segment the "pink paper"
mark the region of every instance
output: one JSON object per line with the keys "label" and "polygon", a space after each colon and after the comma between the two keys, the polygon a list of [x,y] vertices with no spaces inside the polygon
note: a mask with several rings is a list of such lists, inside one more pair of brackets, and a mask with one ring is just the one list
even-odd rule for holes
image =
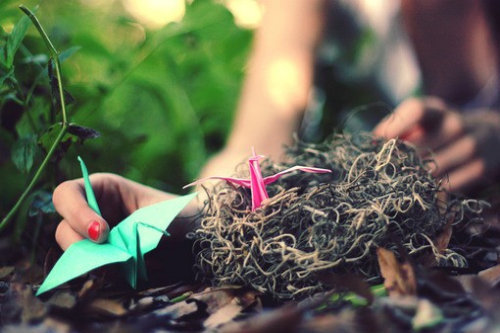
{"label": "pink paper", "polygon": [[203,182],[210,179],[218,179],[251,189],[252,203],[252,212],[261,207],[263,200],[270,198],[266,190],[265,186],[274,182],[285,174],[295,171],[300,171],[312,173],[331,173],[332,171],[328,169],[300,166],[295,166],[270,176],[263,178],[260,168],[259,160],[265,157],[261,155],[256,155],[255,151],[252,147],[252,152],[253,156],[248,159],[249,165],[250,179],[246,179],[227,177],[214,176],[203,178],[184,186],[184,188],[202,183]]}

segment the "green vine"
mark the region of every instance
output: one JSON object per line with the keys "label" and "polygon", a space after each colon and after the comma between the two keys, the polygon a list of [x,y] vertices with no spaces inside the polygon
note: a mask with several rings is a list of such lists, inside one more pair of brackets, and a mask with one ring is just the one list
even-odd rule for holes
{"label": "green vine", "polygon": [[61,69],[58,52],[53,45],[34,13],[24,6],[18,6],[30,19],[40,34],[48,49],[50,54],[50,61],[52,61],[54,65],[55,73],[57,79],[58,91],[62,116],[62,122],[60,131],[42,162],[28,185],[17,201],[0,223],[0,231],[2,231],[8,224],[39,179],[48,163],[54,152],[66,133],[69,125],[67,117],[64,95],[61,76]]}

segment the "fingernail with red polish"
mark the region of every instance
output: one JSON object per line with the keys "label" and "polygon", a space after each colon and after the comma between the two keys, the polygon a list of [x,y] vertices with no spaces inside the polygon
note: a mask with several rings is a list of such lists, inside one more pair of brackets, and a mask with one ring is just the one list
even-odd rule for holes
{"label": "fingernail with red polish", "polygon": [[89,226],[88,228],[88,232],[89,238],[93,240],[94,241],[98,241],[99,238],[101,234],[101,224],[97,221],[93,221]]}

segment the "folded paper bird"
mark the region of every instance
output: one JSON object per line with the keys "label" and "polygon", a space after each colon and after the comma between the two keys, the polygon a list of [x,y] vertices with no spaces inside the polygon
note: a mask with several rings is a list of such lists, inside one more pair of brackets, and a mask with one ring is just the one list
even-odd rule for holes
{"label": "folded paper bird", "polygon": [[243,187],[251,189],[252,211],[254,211],[261,206],[263,201],[269,198],[265,185],[271,184],[287,173],[299,170],[300,171],[312,173],[330,173],[333,171],[327,169],[303,166],[295,166],[270,176],[263,178],[259,164],[259,160],[266,157],[261,155],[256,155],[254,148],[252,148],[252,155],[248,161],[249,163],[250,179],[235,178],[231,177],[212,176],[203,178],[184,186],[184,188],[197,185],[211,179],[220,179]]}
{"label": "folded paper bird", "polygon": [[[165,230],[186,205],[195,197],[195,193],[158,203],[137,210],[113,228],[110,232],[107,242],[100,244],[95,243],[87,239],[82,240],[71,245],[62,255],[37,291],[37,296],[96,268],[109,264],[118,263],[122,266],[126,279],[132,287],[136,288],[139,279],[143,280],[147,279],[144,254],[151,251],[157,247],[162,236],[168,234]],[[86,167],[83,161],[79,157],[83,175],[87,200],[91,208],[99,214],[99,208],[92,189]]]}

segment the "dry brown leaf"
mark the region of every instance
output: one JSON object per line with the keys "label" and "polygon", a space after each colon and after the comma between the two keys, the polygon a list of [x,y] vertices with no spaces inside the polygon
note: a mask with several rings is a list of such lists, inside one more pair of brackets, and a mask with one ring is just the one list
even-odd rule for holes
{"label": "dry brown leaf", "polygon": [[384,285],[390,297],[399,296],[411,296],[416,295],[416,280],[413,268],[410,263],[406,262],[402,263],[398,262],[393,252],[383,248],[377,248],[377,255],[381,274],[384,279]]}
{"label": "dry brown leaf", "polygon": [[434,244],[440,254],[444,254],[445,250],[447,249],[452,235],[452,231],[453,231],[452,225],[454,221],[454,214],[453,216],[449,218],[441,233],[435,238]]}
{"label": "dry brown leaf", "polygon": [[231,321],[243,311],[243,306],[234,298],[230,303],[220,308],[206,319],[204,323],[204,327],[208,329],[213,329],[223,324],[227,323]]}
{"label": "dry brown leaf", "polygon": [[[151,288],[140,291],[136,294],[139,296],[155,296],[168,294],[170,292],[175,290],[180,287],[185,287],[185,284],[181,283],[182,282],[178,282],[173,284],[165,286]],[[179,293],[182,294],[183,292]]]}
{"label": "dry brown leaf", "polygon": [[69,309],[73,308],[76,304],[76,297],[69,292],[67,291],[58,291],[60,292],[56,292],[48,301],[47,304],[49,304],[55,306],[59,308]]}
{"label": "dry brown leaf", "polygon": [[472,289],[471,293],[474,297],[474,301],[481,305],[482,309],[487,313],[493,318],[497,318],[497,320],[500,320],[500,309],[498,300],[500,299],[500,291],[496,289],[491,287],[486,281],[478,277],[474,278],[476,279],[472,279]]}
{"label": "dry brown leaf", "polygon": [[464,292],[470,293],[472,292],[472,288],[473,280],[477,279],[477,274],[462,274],[456,276],[450,277],[452,278],[459,283],[462,288],[463,288]]}
{"label": "dry brown leaf", "polygon": [[3,266],[5,267],[0,267],[0,279],[4,279],[5,278],[13,272],[15,268],[14,266]]}
{"label": "dry brown leaf", "polygon": [[[453,230],[453,223],[455,219],[455,212],[449,216],[447,221],[443,229],[440,234],[435,237],[433,242],[435,247],[436,247],[439,254],[444,254],[450,242]],[[437,259],[434,253],[429,253],[425,258],[421,260],[422,264],[427,267],[432,267],[438,265]]]}
{"label": "dry brown leaf", "polygon": [[500,264],[497,265],[489,268],[479,272],[478,276],[486,281],[492,286],[496,286],[500,281]]}
{"label": "dry brown leaf", "polygon": [[22,332],[35,333],[49,332],[64,333],[74,332],[76,330],[72,330],[70,324],[60,321],[54,318],[47,317],[43,321],[34,323],[30,323],[7,325],[1,327],[1,333],[18,333]]}
{"label": "dry brown leaf", "polygon": [[418,303],[417,309],[415,315],[412,319],[412,326],[414,330],[418,332],[425,329],[434,327],[437,324],[443,321],[443,315],[441,310],[436,306],[426,299],[421,299]]}
{"label": "dry brown leaf", "polygon": [[242,293],[238,293],[237,298],[238,304],[240,304],[243,308],[244,309],[251,307],[253,308],[257,306],[261,306],[260,299],[258,296],[260,294],[256,291],[254,290],[248,290]]}
{"label": "dry brown leaf", "polygon": [[318,273],[318,281],[334,289],[339,290],[346,290],[354,293],[364,298],[371,304],[374,298],[373,294],[368,283],[361,278],[353,274],[341,274],[330,272],[326,273]]}
{"label": "dry brown leaf", "polygon": [[171,289],[166,290],[165,292],[159,293],[161,294],[168,297],[169,299],[173,299],[184,295],[188,293],[193,293],[193,291],[200,290],[200,286],[199,285],[195,285],[183,283],[181,285],[175,286]]}
{"label": "dry brown leaf", "polygon": [[174,320],[187,315],[194,313],[198,311],[198,307],[196,303],[192,302],[182,301],[162,308],[154,311],[154,313],[160,316],[167,315]]}
{"label": "dry brown leaf", "polygon": [[51,317],[44,319],[43,324],[43,326],[47,328],[47,332],[68,333],[72,331],[70,325],[55,318],[49,318]]}
{"label": "dry brown leaf", "polygon": [[90,291],[94,289],[95,285],[94,280],[90,279],[86,280],[78,293],[78,298],[82,298],[88,294],[89,292]]}
{"label": "dry brown leaf", "polygon": [[224,287],[220,288],[208,288],[201,292],[193,295],[190,298],[198,300],[208,305],[206,310],[209,314],[213,314],[221,308],[230,303],[231,303],[236,296],[236,292],[242,287]]}
{"label": "dry brown leaf", "polygon": [[33,295],[33,290],[29,286],[21,284],[16,283],[12,283],[11,286],[12,297],[11,302],[12,302],[11,306],[19,307],[21,311],[21,323],[28,323],[39,319],[44,317],[47,313],[47,309],[46,305]]}
{"label": "dry brown leaf", "polygon": [[300,324],[303,318],[303,310],[289,304],[274,310],[264,312],[247,319],[239,321],[233,321],[221,327],[218,331],[224,333],[235,332],[258,333],[264,332],[281,333],[288,333],[297,331]]}
{"label": "dry brown leaf", "polygon": [[331,313],[320,315],[308,320],[301,325],[301,331],[310,332],[340,332],[353,333],[360,332],[356,324],[356,313],[350,309],[335,313],[336,314]]}
{"label": "dry brown leaf", "polygon": [[92,311],[95,311],[102,314],[114,317],[119,317],[124,315],[128,312],[123,305],[123,304],[115,300],[107,299],[97,299],[92,301],[89,307]]}
{"label": "dry brown leaf", "polygon": [[448,193],[445,191],[439,191],[436,196],[437,206],[441,215],[443,215],[446,213],[447,207],[448,197]]}

